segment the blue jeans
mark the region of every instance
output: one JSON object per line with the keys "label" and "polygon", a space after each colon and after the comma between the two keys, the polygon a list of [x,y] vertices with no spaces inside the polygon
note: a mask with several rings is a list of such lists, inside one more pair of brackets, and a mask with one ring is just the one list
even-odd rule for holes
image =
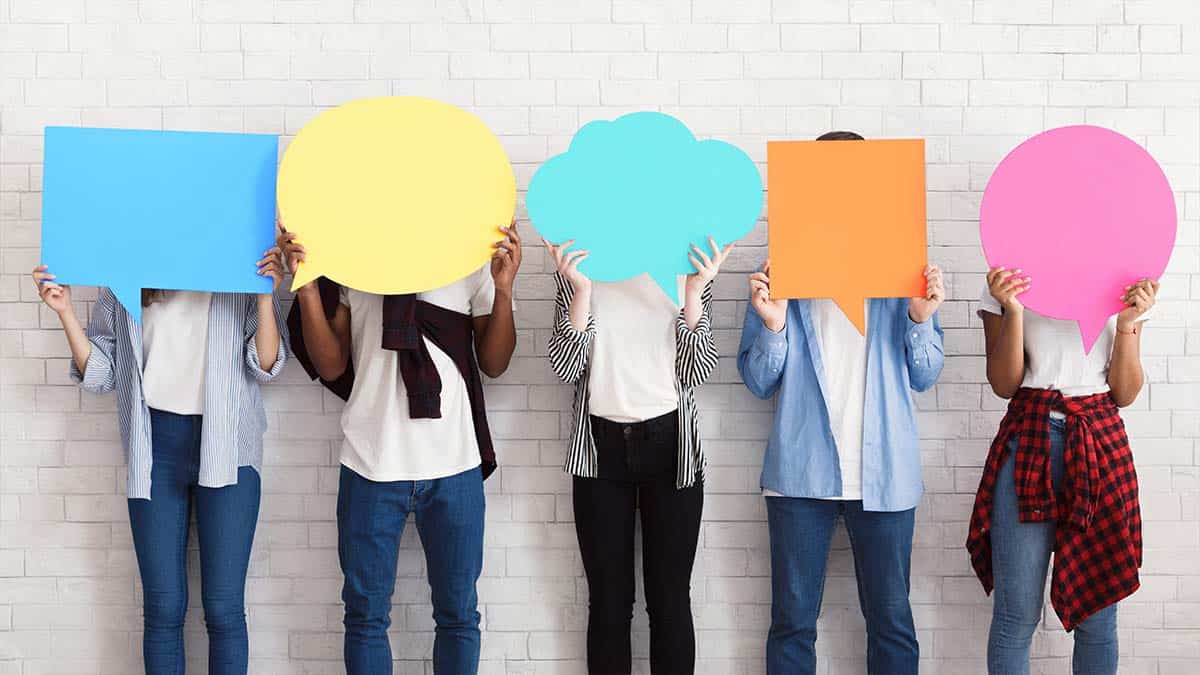
{"label": "blue jeans", "polygon": [[128,505],[134,545],[143,587],[144,632],[143,649],[145,672],[151,675],[183,675],[185,668],[183,629],[188,600],[187,545],[193,499],[198,533],[202,599],[209,642],[209,675],[245,675],[248,665],[248,641],[244,604],[246,578],[259,507],[261,488],[258,472],[247,465],[238,469],[238,483],[218,489],[198,486],[202,419],[200,415],[181,415],[151,409],[152,454],[151,500],[129,499]]}
{"label": "blue jeans", "polygon": [[867,668],[870,675],[917,675],[920,654],[909,601],[911,555],[915,508],[899,512],[864,512],[861,501],[843,501],[781,497],[766,497],[772,570],[772,619],[766,647],[767,675],[811,675],[816,672],[815,641],[832,535],[838,516],[843,515],[853,551],[860,607],[867,623]]}
{"label": "blue jeans", "polygon": [[[1052,522],[1023,523],[1019,521],[1015,486],[1013,452],[1016,442],[1015,438],[1010,444],[1010,454],[999,472],[994,495],[991,536],[994,577],[993,613],[988,643],[988,670],[991,675],[1027,675],[1030,671],[1030,649],[1032,637],[1042,617],[1045,583],[1055,540],[1056,523]],[[1117,673],[1118,653],[1116,607],[1115,603],[1090,616],[1074,629],[1073,672],[1077,675],[1111,675]],[[1051,418],[1050,427],[1052,480],[1055,489],[1060,490],[1064,469],[1064,421]]]}
{"label": "blue jeans", "polygon": [[477,609],[476,583],[482,568],[485,500],[479,467],[452,476],[429,480],[382,482],[371,481],[342,465],[340,476],[337,510],[339,558],[344,576],[345,630],[344,657],[348,675],[375,675],[392,672],[392,656],[387,634],[390,623],[391,600],[396,580],[400,539],[408,514],[413,513],[425,553],[436,629],[433,653],[433,671],[439,675],[469,675],[477,672],[480,653],[480,615]]}

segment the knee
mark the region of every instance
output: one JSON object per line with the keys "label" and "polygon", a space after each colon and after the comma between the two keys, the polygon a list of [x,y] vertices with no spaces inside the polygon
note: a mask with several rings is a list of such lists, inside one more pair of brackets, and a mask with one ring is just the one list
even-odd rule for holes
{"label": "knee", "polygon": [[171,592],[153,592],[147,591],[144,596],[143,609],[145,629],[177,629],[182,628],[186,616],[187,600],[185,593]]}
{"label": "knee", "polygon": [[1000,637],[1021,640],[1027,640],[1031,639],[1041,619],[1042,609],[1042,602],[1016,602],[997,593],[993,605],[991,632]]}
{"label": "knee", "polygon": [[1094,645],[1111,643],[1117,639],[1116,605],[1105,608],[1093,614],[1074,628],[1074,640],[1078,643]]}
{"label": "knee", "polygon": [[589,624],[596,625],[605,625],[614,626],[627,625],[632,622],[633,610],[633,603],[631,599],[591,596],[589,600]]}
{"label": "knee", "polygon": [[691,617],[690,587],[687,583],[681,586],[662,585],[653,590],[648,590],[646,594],[646,611],[651,621],[671,621],[684,617]]}
{"label": "knee", "polygon": [[390,624],[391,599],[390,594],[358,592],[348,587],[343,590],[343,599],[345,607],[344,623],[348,628],[353,627],[376,628],[386,631]]}
{"label": "knee", "polygon": [[240,632],[246,629],[244,604],[240,598],[220,597],[207,597],[203,599],[205,623],[209,634],[223,634]]}

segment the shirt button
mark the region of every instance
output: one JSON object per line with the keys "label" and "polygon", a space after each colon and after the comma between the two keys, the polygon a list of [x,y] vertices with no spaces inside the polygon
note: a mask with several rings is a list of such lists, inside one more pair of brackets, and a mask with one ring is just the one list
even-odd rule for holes
{"label": "shirt button", "polygon": [[911,336],[915,339],[916,337],[917,339],[917,333],[913,332]]}
{"label": "shirt button", "polygon": [[632,428],[629,426],[625,426],[623,429],[623,434],[624,438],[629,439],[632,434]]}

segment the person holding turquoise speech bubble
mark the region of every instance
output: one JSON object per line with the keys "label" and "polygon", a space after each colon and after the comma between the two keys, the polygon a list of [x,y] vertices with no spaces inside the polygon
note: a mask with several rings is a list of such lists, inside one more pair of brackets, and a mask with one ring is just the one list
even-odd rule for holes
{"label": "person holding turquoise speech bubble", "polygon": [[[55,274],[43,264],[32,271],[40,299],[58,315],[71,350],[70,377],[91,393],[117,392],[121,439],[128,458],[128,505],[132,537],[143,588],[143,658],[147,675],[184,674],[184,620],[188,603],[187,570],[189,527],[194,513],[197,526],[205,623],[209,640],[208,662],[211,675],[245,675],[248,667],[248,638],[244,604],[246,578],[259,509],[263,437],[267,424],[260,384],[277,378],[287,361],[286,332],[274,293],[248,294],[142,289],[140,324],[111,289],[103,288],[94,304],[86,332],[75,315],[70,286],[57,284]],[[267,250],[252,272],[276,291],[283,277],[278,248]]]}
{"label": "person holding turquoise speech bubble", "polygon": [[[648,273],[621,281],[593,283],[580,269],[591,253],[571,249],[572,241],[557,245],[545,242],[556,267],[557,294],[549,357],[559,379],[576,386],[565,468],[573,477],[574,521],[589,588],[587,663],[591,673],[631,673],[631,621],[635,590],[634,569],[635,517],[640,510],[647,612],[650,620],[650,660],[653,673],[691,674],[695,665],[695,642],[690,600],[690,582],[702,516],[704,467],[693,389],[707,380],[719,360],[711,329],[711,284],[733,245],[722,248],[709,236],[706,249],[691,245],[692,274],[679,278],[668,295]],[[681,308],[673,298],[684,297]]]}
{"label": "person holding turquoise speech bubble", "polygon": [[532,178],[527,197],[528,212],[555,262],[557,290],[549,357],[559,379],[576,386],[565,468],[573,477],[573,501],[576,530],[589,588],[587,663],[591,673],[630,673],[636,512],[641,513],[647,613],[650,619],[650,663],[655,674],[690,674],[695,668],[695,641],[690,600],[690,582],[702,515],[704,461],[693,389],[707,380],[719,361],[711,329],[711,284],[735,241],[751,231],[762,209],[762,184],[757,167],[739,148],[716,140],[698,141],[682,122],[662,113],[642,112],[587,124],[576,133],[567,152],[545,161]]}

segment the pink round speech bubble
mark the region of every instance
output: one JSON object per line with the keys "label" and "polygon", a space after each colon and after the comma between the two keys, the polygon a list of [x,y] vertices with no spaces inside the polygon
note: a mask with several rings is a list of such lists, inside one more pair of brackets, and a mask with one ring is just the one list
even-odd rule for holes
{"label": "pink round speech bubble", "polygon": [[1120,300],[1124,287],[1142,278],[1158,279],[1170,258],[1176,234],[1177,216],[1173,193],[1161,168],[1142,147],[1125,136],[1101,127],[1081,125],[1051,129],[1022,142],[1001,161],[986,186],[980,213],[981,242],[989,265],[1020,269],[1031,278],[1031,289],[1020,296],[1023,305],[1047,317],[1077,321],[1086,351],[1090,351],[1111,316],[1124,308]]}

